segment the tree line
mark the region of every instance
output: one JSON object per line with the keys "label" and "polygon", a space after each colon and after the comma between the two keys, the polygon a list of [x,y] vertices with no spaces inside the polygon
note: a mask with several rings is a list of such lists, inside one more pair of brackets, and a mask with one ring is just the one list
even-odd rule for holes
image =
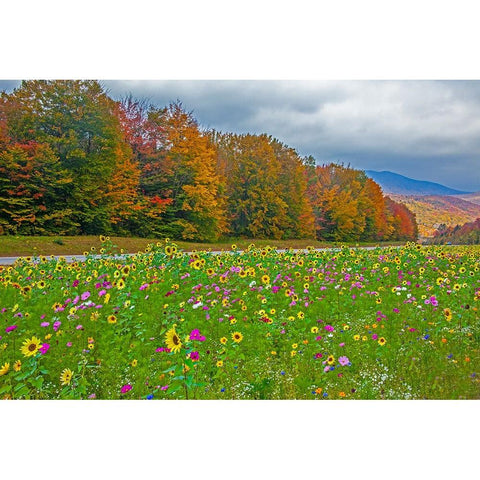
{"label": "tree line", "polygon": [[10,94],[2,93],[0,100],[0,234],[48,235],[109,234],[163,237],[188,240],[209,241],[227,237],[270,238],[276,239],[305,238],[341,241],[384,240],[414,240],[418,237],[415,216],[404,206],[383,195],[380,187],[363,172],[344,165],[332,164],[317,165],[313,157],[301,158],[295,150],[269,135],[235,134],[202,129],[192,114],[178,102],[161,108],[129,96],[120,101],[113,100],[98,81],[54,81],[26,80]]}

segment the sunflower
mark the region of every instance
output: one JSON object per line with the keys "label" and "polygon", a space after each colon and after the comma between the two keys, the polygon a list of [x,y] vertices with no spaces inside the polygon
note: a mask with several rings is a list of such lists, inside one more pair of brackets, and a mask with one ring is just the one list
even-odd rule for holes
{"label": "sunflower", "polygon": [[221,343],[225,345],[227,343],[227,339],[226,337],[222,337],[220,340]]}
{"label": "sunflower", "polygon": [[17,372],[21,370],[21,365],[22,365],[20,360],[18,360],[14,362],[13,369],[16,373]]}
{"label": "sunflower", "polygon": [[168,348],[175,353],[179,352],[182,346],[182,343],[180,338],[176,332],[174,327],[172,327],[165,335],[166,342],[167,348]]}
{"label": "sunflower", "polygon": [[113,315],[109,315],[107,318],[108,323],[113,324],[117,322],[117,320],[116,316],[112,314]]}
{"label": "sunflower", "polygon": [[6,362],[0,369],[0,376],[2,376],[9,372],[10,363]]}
{"label": "sunflower", "polygon": [[69,385],[71,381],[73,376],[73,372],[69,369],[67,368],[63,370],[60,376],[61,385]]}
{"label": "sunflower", "polygon": [[30,339],[26,339],[23,344],[23,345],[20,350],[23,354],[27,357],[35,355],[43,343],[42,341],[34,336]]}
{"label": "sunflower", "polygon": [[232,334],[232,338],[235,343],[240,343],[243,339],[243,335],[239,332],[235,332]]}

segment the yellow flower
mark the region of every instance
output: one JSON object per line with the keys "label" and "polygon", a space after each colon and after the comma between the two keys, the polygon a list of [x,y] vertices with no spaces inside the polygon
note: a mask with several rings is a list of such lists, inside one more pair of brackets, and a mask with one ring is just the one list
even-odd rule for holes
{"label": "yellow flower", "polygon": [[294,357],[297,353],[297,351],[293,350],[291,352],[291,357]]}
{"label": "yellow flower", "polygon": [[73,372],[69,369],[67,368],[63,370],[60,376],[60,379],[61,385],[69,385],[71,381],[73,376]]}
{"label": "yellow flower", "polygon": [[295,349],[299,348],[298,347],[298,345],[299,344],[296,343],[292,344],[292,348]]}
{"label": "yellow flower", "polygon": [[21,370],[21,365],[22,365],[20,360],[18,360],[14,362],[13,368],[15,372],[17,372]]}
{"label": "yellow flower", "polygon": [[333,365],[335,362],[335,357],[333,355],[329,355],[327,359],[327,362],[329,365]]}
{"label": "yellow flower", "polygon": [[26,339],[23,343],[23,345],[20,350],[23,354],[27,357],[35,355],[42,344],[41,340],[34,336],[30,339]]}
{"label": "yellow flower", "polygon": [[227,343],[227,339],[226,337],[222,337],[220,340],[221,343],[225,345]]}
{"label": "yellow flower", "polygon": [[136,367],[138,363],[137,359],[134,359],[131,363],[131,365],[132,367]]}
{"label": "yellow flower", "polygon": [[383,346],[384,345],[386,344],[386,339],[384,337],[380,337],[378,340],[379,345]]}
{"label": "yellow flower", "polygon": [[353,336],[353,338],[355,341],[359,341],[360,339],[360,335],[356,334]]}
{"label": "yellow flower", "polygon": [[232,334],[232,338],[235,343],[240,343],[243,339],[243,335],[239,332],[235,332]]}
{"label": "yellow flower", "polygon": [[113,315],[109,315],[107,318],[108,323],[113,324],[117,322],[117,320],[116,316],[112,314]]}
{"label": "yellow flower", "polygon": [[6,362],[0,369],[0,376],[2,376],[8,373],[10,365],[10,363]]}
{"label": "yellow flower", "polygon": [[311,333],[315,333],[314,334],[318,333],[318,329],[319,331],[318,327],[315,326],[311,328]]}
{"label": "yellow flower", "polygon": [[275,356],[276,354],[277,356],[277,352],[275,351],[271,351],[271,355]]}
{"label": "yellow flower", "polygon": [[175,353],[179,352],[182,346],[182,343],[180,338],[176,332],[174,327],[172,327],[165,335],[165,340],[167,347],[168,348]]}
{"label": "yellow flower", "polygon": [[217,367],[221,367],[223,366],[223,362],[224,361],[221,360],[217,361],[216,365]]}

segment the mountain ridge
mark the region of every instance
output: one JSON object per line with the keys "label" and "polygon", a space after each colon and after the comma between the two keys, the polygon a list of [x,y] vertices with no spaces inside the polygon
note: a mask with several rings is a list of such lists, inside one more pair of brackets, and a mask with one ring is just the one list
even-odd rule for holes
{"label": "mountain ridge", "polygon": [[387,194],[406,195],[456,195],[467,195],[475,192],[465,191],[454,189],[438,183],[427,181],[413,179],[390,171],[383,171],[365,170],[366,175],[372,179],[381,186],[382,190]]}

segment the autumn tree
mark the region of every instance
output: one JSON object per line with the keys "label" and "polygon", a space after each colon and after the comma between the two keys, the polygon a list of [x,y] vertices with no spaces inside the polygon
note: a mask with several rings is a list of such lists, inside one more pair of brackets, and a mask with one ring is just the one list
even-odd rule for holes
{"label": "autumn tree", "polygon": [[20,87],[6,97],[6,119],[8,132],[14,142],[26,144],[32,141],[49,147],[59,161],[61,166],[72,180],[65,189],[61,197],[66,209],[70,210],[71,224],[79,226],[74,230],[78,233],[112,232],[112,224],[118,221],[120,211],[123,218],[127,215],[136,193],[134,186],[136,171],[136,167],[130,160],[129,146],[124,142],[118,119],[115,113],[115,102],[107,96],[100,84],[95,81],[69,81],[23,81]]}

